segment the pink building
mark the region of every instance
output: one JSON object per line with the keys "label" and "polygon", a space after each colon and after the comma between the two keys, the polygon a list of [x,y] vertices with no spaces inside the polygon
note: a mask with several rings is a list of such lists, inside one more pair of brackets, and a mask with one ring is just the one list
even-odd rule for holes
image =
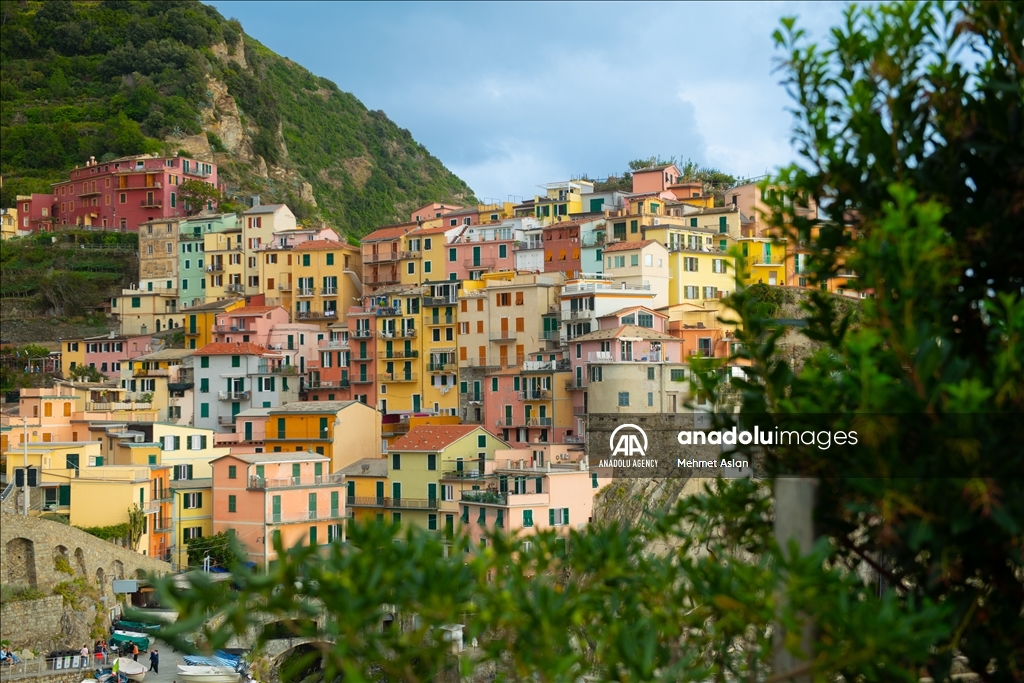
{"label": "pink building", "polygon": [[410,218],[410,222],[420,222],[433,220],[451,212],[462,209],[462,207],[456,205],[443,203],[433,202],[420,207],[412,212]]}
{"label": "pink building", "polygon": [[469,535],[476,547],[483,547],[487,532],[499,531],[512,535],[530,535],[549,530],[566,535],[574,528],[581,528],[592,520],[594,495],[607,481],[598,479],[596,472],[591,471],[581,448],[561,445],[539,446],[496,451],[494,461],[486,461],[484,475],[474,470],[469,477],[466,472],[448,472],[441,478],[442,494],[441,512],[457,511],[462,530]]}
{"label": "pink building", "polygon": [[544,264],[544,272],[565,272],[569,276],[574,276],[581,271],[581,250],[580,227],[581,221],[577,220],[560,222],[543,228]]}
{"label": "pink building", "polygon": [[231,455],[240,454],[261,453],[265,452],[266,426],[271,408],[250,408],[235,415],[235,433],[213,433],[214,446],[222,447],[229,447]]}
{"label": "pink building", "polygon": [[263,346],[269,346],[271,334],[276,324],[289,324],[289,315],[287,310],[279,306],[249,306],[220,313],[216,316],[216,322],[212,330],[214,342],[249,342]]}
{"label": "pink building", "polygon": [[515,245],[517,240],[522,240],[522,229],[509,224],[489,224],[485,226],[468,227],[450,241],[446,247],[446,271],[449,277],[454,273],[457,280],[472,279],[479,279],[484,272],[515,271]]}
{"label": "pink building", "polygon": [[42,194],[34,193],[30,195],[19,195],[16,199],[18,211],[19,230],[37,232],[51,229],[54,221],[54,196],[50,194]]}
{"label": "pink building", "polygon": [[86,338],[81,341],[84,347],[84,362],[86,366],[95,368],[112,380],[120,380],[120,363],[143,355],[152,351],[152,337],[148,335],[132,336],[116,336],[112,333],[109,335]]}
{"label": "pink building", "polygon": [[275,542],[279,539],[285,548],[301,545],[321,545],[344,541],[345,497],[344,474],[329,474],[330,459],[325,456],[307,452],[231,454],[212,460],[213,480],[213,531],[231,533],[242,543],[251,561],[262,567],[271,566],[276,560]]}
{"label": "pink building", "polygon": [[632,177],[632,193],[660,193],[665,191],[672,185],[676,184],[680,175],[679,169],[673,164],[654,166],[644,169],[634,171]]}
{"label": "pink building", "polygon": [[568,388],[569,362],[555,358],[561,354],[533,354],[538,357],[552,360],[517,360],[517,364],[487,372],[483,384],[483,424],[499,434],[508,444],[557,444],[572,440],[576,434]]}
{"label": "pink building", "polygon": [[44,205],[58,224],[77,224],[135,231],[140,223],[170,217],[187,215],[185,202],[179,198],[178,187],[187,180],[197,180],[219,188],[216,165],[181,157],[162,157],[147,155],[137,155],[100,163],[91,158],[85,166],[71,171],[68,180],[53,184],[53,195],[32,195],[40,198],[41,205],[37,207],[33,198],[31,212],[33,216],[40,214]]}

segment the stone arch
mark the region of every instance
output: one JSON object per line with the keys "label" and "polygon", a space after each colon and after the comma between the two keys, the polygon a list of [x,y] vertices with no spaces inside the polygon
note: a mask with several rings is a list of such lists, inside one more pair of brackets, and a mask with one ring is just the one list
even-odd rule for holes
{"label": "stone arch", "polygon": [[7,584],[27,586],[34,588],[38,587],[37,580],[37,573],[34,542],[28,538],[18,537],[8,541],[5,548],[5,562],[8,568],[6,580]]}
{"label": "stone arch", "polygon": [[145,578],[146,573],[144,569],[140,568],[138,568],[134,573],[134,578],[140,580]]}
{"label": "stone arch", "polygon": [[[270,663],[272,670],[279,671],[280,681],[301,681],[315,671],[323,669],[323,656],[334,646],[331,642],[315,639],[301,639],[298,643],[293,640],[268,643],[266,654],[270,655]],[[308,656],[313,654],[321,654],[320,658]]]}
{"label": "stone arch", "polygon": [[74,553],[76,565],[78,570],[84,575],[88,574],[85,562],[84,551],[80,548],[76,548]]}
{"label": "stone arch", "polygon": [[56,545],[53,550],[53,565],[55,570],[59,572],[63,571],[62,567],[71,568],[68,550],[64,545]]}
{"label": "stone arch", "polygon": [[96,577],[97,583],[101,591],[104,591],[106,587],[106,578],[105,573],[102,567],[98,567],[96,571]]}
{"label": "stone arch", "polygon": [[114,560],[111,566],[111,572],[112,578],[120,580],[124,578],[124,566],[121,560]]}

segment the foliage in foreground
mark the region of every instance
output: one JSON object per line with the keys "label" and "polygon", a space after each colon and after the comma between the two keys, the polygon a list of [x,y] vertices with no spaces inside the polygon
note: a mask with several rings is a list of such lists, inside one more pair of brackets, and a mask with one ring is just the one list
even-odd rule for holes
{"label": "foliage in foreground", "polygon": [[[486,549],[469,548],[465,539],[455,538],[450,558],[436,534],[371,523],[351,525],[347,544],[294,548],[265,575],[235,566],[236,591],[197,576],[190,588],[178,589],[169,580],[160,584],[161,600],[180,611],[181,618],[160,636],[186,648],[185,636],[198,629],[200,649],[222,647],[233,634],[244,634],[251,626],[284,620],[293,626],[291,636],[316,640],[326,663],[326,681],[343,672],[346,680],[428,681],[451,662],[439,627],[454,623],[466,624],[466,640],[477,638],[481,646],[462,662],[464,673],[490,662],[502,680],[574,681],[583,673],[620,681],[741,679],[762,681],[769,673],[770,625],[779,607],[775,590],[785,576],[787,602],[782,618],[795,623],[801,611],[813,610],[826,637],[824,656],[833,671],[876,679],[914,680],[921,653],[942,631],[943,606],[925,605],[909,620],[890,593],[879,600],[857,575],[838,567],[822,568],[831,549],[823,542],[806,558],[780,552],[772,540],[770,500],[755,482],[717,483],[708,492],[681,502],[675,511],[634,529],[612,525],[570,535],[568,548],[552,533],[533,537],[530,549],[505,535],[490,536]],[[416,619],[405,629],[380,629],[385,611]],[[674,547],[664,554],[646,551],[654,543]]]}

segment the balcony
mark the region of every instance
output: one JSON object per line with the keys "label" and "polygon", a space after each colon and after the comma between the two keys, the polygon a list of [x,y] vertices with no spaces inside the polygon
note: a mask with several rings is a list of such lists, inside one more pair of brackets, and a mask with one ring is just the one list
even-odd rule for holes
{"label": "balcony", "polygon": [[280,488],[300,486],[341,485],[344,481],[344,475],[339,473],[316,476],[273,478],[267,478],[255,476],[250,476],[246,487],[251,490],[263,490],[273,488]]}
{"label": "balcony", "polygon": [[375,379],[373,377],[361,376],[351,377],[351,384],[370,384],[374,383]]}
{"label": "balcony", "polygon": [[451,315],[443,315],[430,318],[427,321],[427,325],[431,325],[435,326],[442,325],[449,325],[454,324],[455,320],[455,316]]}
{"label": "balcony", "polygon": [[325,350],[346,350],[350,349],[349,342],[346,340],[331,340],[323,343],[319,348]]}
{"label": "balcony", "polygon": [[458,368],[458,364],[453,361],[449,362],[429,362],[427,366],[428,372],[457,372]]}
{"label": "balcony", "polygon": [[539,400],[550,400],[552,396],[552,392],[547,389],[529,389],[524,391],[520,391],[518,395],[519,399],[524,401]]}
{"label": "balcony", "polygon": [[270,513],[269,518],[269,524],[286,524],[307,522],[313,520],[340,520],[349,518],[350,516],[347,512],[343,513],[340,509],[331,509],[329,513],[327,512],[310,511],[297,513],[291,513],[286,516],[279,513]]}
{"label": "balcony", "polygon": [[496,264],[496,258],[486,258],[472,259],[464,259],[464,266],[468,269],[488,269],[493,268]]}
{"label": "balcony", "polygon": [[368,306],[360,312],[381,317],[398,317],[403,315],[401,306]]}
{"label": "balcony", "polygon": [[160,198],[147,198],[140,201],[140,206],[143,208],[162,208],[163,204],[163,200]]}
{"label": "balcony", "polygon": [[482,393],[460,393],[460,402],[473,402],[478,403],[482,402]]}
{"label": "balcony", "polygon": [[489,339],[493,342],[502,342],[515,341],[516,339],[517,332],[506,329],[491,332]]}
{"label": "balcony", "polygon": [[380,358],[389,359],[396,359],[419,358],[419,351],[412,349],[396,349],[394,350],[386,350],[380,354]]}
{"label": "balcony", "polygon": [[366,277],[365,284],[370,285],[380,285],[395,284],[400,282],[400,277],[397,273],[391,272],[393,273],[384,273],[375,275],[371,274]]}
{"label": "balcony", "polygon": [[650,285],[631,285],[624,283],[613,283],[609,281],[602,281],[600,282],[586,282],[568,285],[565,286],[562,291],[562,296],[573,294],[586,293],[601,291],[650,291]]}
{"label": "balcony", "polygon": [[337,296],[337,287],[325,287],[320,290],[321,296]]}
{"label": "balcony", "polygon": [[542,330],[540,337],[541,339],[547,341],[560,341],[560,330]]}
{"label": "balcony", "polygon": [[215,272],[221,272],[224,270],[223,263],[214,263],[206,266],[205,271],[210,273]]}
{"label": "balcony", "polygon": [[526,427],[548,427],[552,426],[552,417],[531,417],[526,420]]}
{"label": "balcony", "polygon": [[438,499],[423,499],[359,496],[351,497],[346,497],[346,507],[355,507],[389,508],[400,509],[425,509],[430,510],[437,509],[438,505]]}
{"label": "balcony", "polygon": [[85,411],[97,411],[101,412],[106,411],[135,410],[152,410],[152,403],[148,402],[86,402],[85,407]]}
{"label": "balcony", "polygon": [[581,390],[587,388],[586,380],[582,378],[578,379],[575,378],[566,380],[565,387],[567,391]]}
{"label": "balcony", "polygon": [[283,283],[279,283],[277,287],[279,291],[292,291],[292,283],[288,282]]}
{"label": "balcony", "polygon": [[325,311],[300,311],[295,315],[299,319],[308,319],[312,320],[323,319],[337,319],[337,310],[327,310]]}
{"label": "balcony", "polygon": [[350,333],[350,338],[361,339],[372,339],[374,335],[374,330],[357,328]]}
{"label": "balcony", "polygon": [[218,392],[218,399],[222,401],[234,401],[249,400],[251,396],[251,391],[246,390],[244,391],[222,391]]}
{"label": "balcony", "polygon": [[449,294],[451,295],[423,297],[423,306],[434,306],[453,305],[457,303],[457,295],[453,294]]}
{"label": "balcony", "polygon": [[593,310],[585,309],[580,309],[576,310],[561,310],[561,320],[565,321],[572,320],[590,320],[595,317],[595,313]]}
{"label": "balcony", "polygon": [[588,352],[588,362],[613,362],[612,351],[600,351],[598,352]]}
{"label": "balcony", "polygon": [[222,415],[217,417],[217,424],[221,426],[231,426],[235,425],[236,416],[226,416]]}
{"label": "balcony", "polygon": [[383,330],[378,333],[379,338],[384,339],[393,339],[416,338],[416,328],[405,328],[405,329],[391,330]]}
{"label": "balcony", "polygon": [[165,368],[161,369],[160,368],[154,369],[139,368],[139,369],[134,370],[133,375],[136,377],[169,377],[169,370]]}
{"label": "balcony", "polygon": [[507,505],[508,501],[508,494],[503,492],[483,490],[471,490],[469,491],[461,491],[460,500],[463,502],[480,503],[502,505]]}
{"label": "balcony", "polygon": [[311,297],[315,295],[315,289],[306,287],[300,287],[296,289],[296,297]]}
{"label": "balcony", "polygon": [[606,244],[607,240],[605,233],[588,233],[583,236],[582,245],[586,247],[602,246]]}
{"label": "balcony", "polygon": [[240,283],[232,283],[225,286],[226,291],[232,293],[244,293],[244,286]]}
{"label": "balcony", "polygon": [[585,416],[589,413],[586,406],[573,406],[573,415],[578,417],[581,416]]}
{"label": "balcony", "polygon": [[364,254],[362,256],[362,260],[364,264],[372,263],[393,262],[400,260],[402,254],[396,250],[388,252]]}
{"label": "balcony", "polygon": [[758,256],[751,259],[751,264],[755,266],[768,266],[781,267],[783,264],[778,256],[772,256],[767,258],[763,256]]}
{"label": "balcony", "polygon": [[244,333],[252,330],[246,330],[246,328],[235,325],[214,325],[211,330],[216,333],[237,333],[239,332]]}
{"label": "balcony", "polygon": [[275,365],[270,367],[270,372],[274,374],[293,375],[297,375],[298,373],[297,367],[293,365]]}
{"label": "balcony", "polygon": [[384,382],[396,383],[407,382],[413,382],[418,381],[418,377],[416,373],[410,372],[398,372],[386,373],[387,372],[378,374],[379,381]]}
{"label": "balcony", "polygon": [[539,240],[525,240],[515,243],[514,249],[519,250],[524,250],[543,249],[543,241],[538,239]]}
{"label": "balcony", "polygon": [[395,435],[408,433],[410,426],[408,422],[395,422],[391,423],[382,423],[382,433],[391,435]]}
{"label": "balcony", "polygon": [[577,435],[575,436],[565,436],[563,439],[564,443],[571,444],[585,444],[585,437],[581,435]]}
{"label": "balcony", "polygon": [[527,360],[522,362],[522,372],[542,372],[547,373],[559,371],[566,371],[570,370],[570,361],[566,359],[554,361],[533,361]]}

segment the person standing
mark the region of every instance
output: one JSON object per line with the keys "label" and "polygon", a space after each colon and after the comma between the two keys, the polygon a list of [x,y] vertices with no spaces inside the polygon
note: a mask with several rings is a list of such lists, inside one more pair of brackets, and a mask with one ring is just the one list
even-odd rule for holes
{"label": "person standing", "polygon": [[137,644],[133,642],[131,645],[131,651],[134,661],[138,662],[139,649]]}
{"label": "person standing", "polygon": [[159,654],[158,650],[154,648],[150,652],[150,669],[155,673],[159,674]]}
{"label": "person standing", "polygon": [[81,668],[85,668],[89,667],[91,660],[89,649],[87,644],[83,644],[82,648],[80,649],[81,665],[80,663]]}

